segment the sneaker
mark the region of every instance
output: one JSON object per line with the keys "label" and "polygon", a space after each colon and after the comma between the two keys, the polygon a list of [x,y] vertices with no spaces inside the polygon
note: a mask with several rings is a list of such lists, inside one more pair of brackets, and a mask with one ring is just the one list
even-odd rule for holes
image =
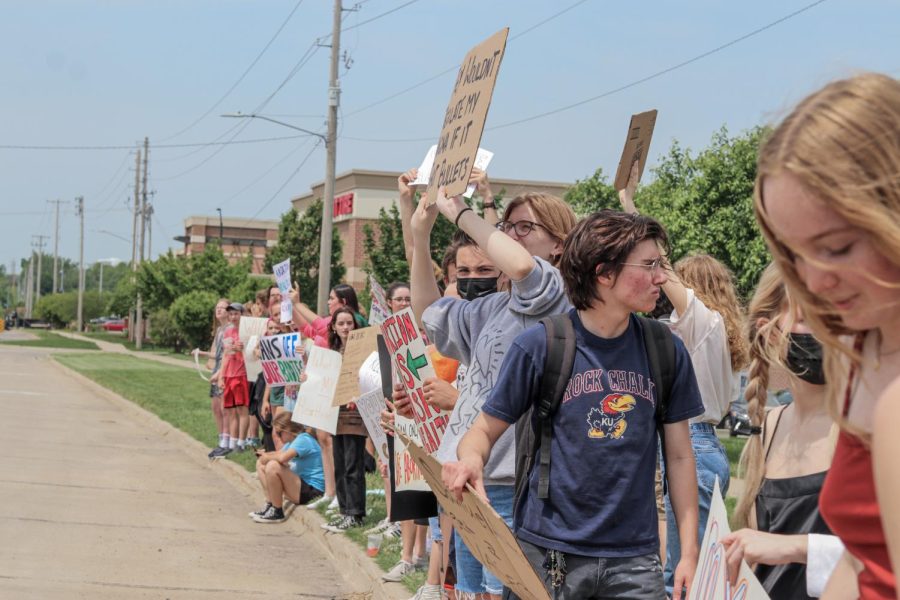
{"label": "sneaker", "polygon": [[409,600],[440,600],[444,597],[441,585],[431,585],[425,584],[419,588],[414,596]]}
{"label": "sneaker", "polygon": [[213,459],[216,454],[220,449],[218,446],[214,448],[208,453],[208,459]]}
{"label": "sneaker", "polygon": [[229,448],[224,448],[220,447],[215,450],[211,455],[211,460],[222,459],[233,451]]}
{"label": "sneaker", "polygon": [[286,520],[282,509],[271,505],[268,510],[262,515],[254,516],[253,520],[258,523],[280,523]]}
{"label": "sneaker", "polygon": [[245,445],[249,445],[252,448],[257,448],[261,447],[261,442],[259,438],[249,438]]}
{"label": "sneaker", "polygon": [[320,506],[324,505],[333,501],[335,497],[330,497],[324,495],[313,501],[308,503],[306,506],[309,509],[316,509]]}
{"label": "sneaker", "polygon": [[333,512],[338,511],[340,507],[339,504],[337,497],[334,497],[329,504],[326,510],[326,512]]}
{"label": "sneaker", "polygon": [[371,534],[377,534],[382,533],[394,524],[392,523],[387,516],[386,518],[379,522],[373,527],[363,532],[368,535]]}
{"label": "sneaker", "polygon": [[344,516],[341,518],[323,526],[325,530],[335,533],[342,533],[353,527],[359,527],[363,525],[363,521],[362,517]]}
{"label": "sneaker", "polygon": [[399,522],[393,523],[383,532],[383,538],[388,539],[399,539],[401,536],[401,526]]}
{"label": "sneaker", "polygon": [[400,560],[397,564],[382,576],[382,580],[386,582],[400,582],[403,578],[405,576],[414,572],[415,570],[413,563],[402,560]]}
{"label": "sneaker", "polygon": [[262,509],[247,514],[251,518],[264,515],[268,510],[270,508],[273,506],[270,502],[266,502]]}

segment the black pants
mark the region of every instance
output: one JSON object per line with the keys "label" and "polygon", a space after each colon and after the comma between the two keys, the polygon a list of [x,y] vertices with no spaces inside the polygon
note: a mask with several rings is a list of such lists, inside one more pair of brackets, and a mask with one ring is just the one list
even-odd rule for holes
{"label": "black pants", "polygon": [[366,488],[364,462],[366,437],[355,435],[335,435],[333,439],[333,455],[335,467],[336,491],[341,514],[356,517],[364,517],[366,513]]}

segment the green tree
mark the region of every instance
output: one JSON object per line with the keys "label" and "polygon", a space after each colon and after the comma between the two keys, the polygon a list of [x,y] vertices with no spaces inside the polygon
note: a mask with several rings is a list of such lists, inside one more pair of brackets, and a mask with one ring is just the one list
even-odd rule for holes
{"label": "green tree", "polygon": [[[79,294],[75,291],[62,293],[49,294],[40,298],[35,307],[35,316],[48,322],[54,327],[61,328],[77,322],[77,298]],[[99,317],[103,311],[103,305],[97,291],[85,291],[83,299],[83,319],[85,323],[92,319]]]}
{"label": "green tree", "polygon": [[604,175],[602,168],[598,168],[591,176],[583,180],[579,180],[565,193],[564,200],[571,206],[577,217],[582,218],[601,209],[620,209],[620,205],[617,192]]}
{"label": "green tree", "polygon": [[710,145],[695,155],[675,142],[654,170],[655,180],[637,190],[635,204],[641,212],[657,218],[667,229],[672,247],[672,259],[676,260],[690,253],[703,252],[716,257],[729,267],[736,276],[739,293],[746,299],[751,295],[760,274],[771,259],[754,218],[752,200],[756,169],[756,159],[760,140],[766,135],[766,128],[758,127],[732,137],[724,126],[713,135]]}
{"label": "green tree", "polygon": [[151,341],[156,345],[166,347],[170,347],[177,352],[180,351],[184,344],[184,339],[181,330],[176,324],[171,314],[170,310],[161,309],[154,311],[150,317],[150,327],[149,336]]}
{"label": "green tree", "polygon": [[[269,273],[276,264],[290,257],[292,279],[299,284],[301,301],[312,307],[316,306],[318,291],[319,250],[322,228],[322,201],[318,198],[299,216],[294,208],[283,214],[280,222],[278,241],[266,257],[265,267]],[[332,286],[343,280],[347,270],[342,263],[342,243],[336,229],[332,237],[332,248],[331,277]]]}
{"label": "green tree", "polygon": [[103,296],[104,304],[107,315],[123,317],[129,315],[130,311],[134,308],[136,297],[135,285],[130,277],[122,277],[117,283],[115,287],[109,293],[105,292]]}
{"label": "green tree", "polygon": [[212,339],[211,323],[214,316],[215,306],[219,294],[209,291],[196,290],[187,293],[177,298],[171,306],[170,313],[175,325],[183,338],[191,347],[208,348]]}

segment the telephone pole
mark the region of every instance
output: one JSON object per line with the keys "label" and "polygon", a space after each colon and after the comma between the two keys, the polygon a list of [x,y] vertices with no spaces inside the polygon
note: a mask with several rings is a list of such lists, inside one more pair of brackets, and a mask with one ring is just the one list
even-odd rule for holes
{"label": "telephone pole", "polygon": [[59,230],[59,219],[60,205],[64,203],[64,201],[58,199],[49,201],[47,202],[55,205],[55,225],[54,248],[53,277],[53,284],[52,293],[56,293],[59,291],[58,280],[59,271],[58,262]]}
{"label": "telephone pole", "polygon": [[322,228],[320,240],[320,253],[317,310],[318,314],[325,314],[327,310],[327,301],[331,287],[330,283],[332,254],[333,220],[333,210],[336,156],[336,138],[338,111],[340,100],[340,86],[338,76],[340,53],[340,38],[342,14],[342,0],[334,0],[333,27],[331,45],[330,77],[328,93],[328,118],[326,144],[327,157],[322,214]]}
{"label": "telephone pole", "polygon": [[25,302],[25,319],[32,319],[33,301],[33,294],[34,288],[33,284],[34,278],[33,276],[34,272],[34,253],[32,250],[32,255],[28,262],[28,269],[26,279]]}
{"label": "telephone pole", "polygon": [[[134,193],[133,216],[132,249],[132,257],[131,264],[133,273],[132,278],[133,285],[136,285],[137,257],[138,230],[140,203],[139,195],[140,185],[140,179],[141,151],[139,147],[136,154]],[[131,341],[135,339],[134,335],[135,311],[131,310],[129,316],[128,336]]]}
{"label": "telephone pole", "polygon": [[[143,157],[143,173],[141,195],[140,217],[139,262],[143,263],[145,255],[144,250],[147,208],[147,182],[148,166],[149,140],[146,136],[144,140]],[[142,349],[143,331],[143,317],[142,300],[139,294],[137,300],[136,315],[134,327],[135,333],[135,347],[138,351]]]}
{"label": "telephone pole", "polygon": [[79,276],[77,306],[77,330],[80,334],[83,329],[83,300],[85,279],[84,262],[84,198],[80,196],[75,199],[76,205],[76,215],[80,217],[80,240],[79,263]]}
{"label": "telephone pole", "polygon": [[42,235],[33,235],[32,238],[37,238],[37,242],[32,244],[37,247],[38,256],[37,275],[35,286],[35,295],[33,299],[35,304],[40,299],[41,293],[42,260],[43,249],[45,244],[44,240],[48,239],[50,236]]}

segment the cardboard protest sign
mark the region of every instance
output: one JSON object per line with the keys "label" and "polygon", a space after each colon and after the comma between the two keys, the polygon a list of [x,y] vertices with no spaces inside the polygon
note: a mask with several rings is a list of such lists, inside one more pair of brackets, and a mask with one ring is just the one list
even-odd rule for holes
{"label": "cardboard protest sign", "polygon": [[[417,178],[409,186],[427,186],[437,151],[437,145],[432,145],[418,170]],[[474,166],[484,171],[486,171],[495,153],[479,148],[478,149],[474,161]],[[462,196],[467,199],[473,196],[477,186],[474,184],[469,184]]]}
{"label": "cardboard protest sign", "polygon": [[726,551],[720,540],[730,533],[726,508],[723,501],[717,476],[715,483],[708,520],[692,585],[688,596],[688,600],[710,600],[724,598],[731,600],[769,600],[769,597],[746,562],[742,560],[736,585],[732,587],[728,580],[726,564]]}
{"label": "cardboard protest sign", "polygon": [[306,369],[306,381],[300,386],[296,405],[292,414],[293,421],[335,434],[340,407],[332,406],[332,402],[340,373],[341,361],[341,353],[315,346],[309,350]]}
{"label": "cardboard protest sign", "polygon": [[302,352],[302,343],[299,333],[292,333],[259,338],[260,361],[263,374],[267,384],[271,387],[281,387],[292,383],[299,384],[301,373],[303,369]]}
{"label": "cardboard protest sign", "polygon": [[359,385],[359,371],[363,363],[371,354],[377,350],[377,337],[380,329],[374,326],[350,331],[342,359],[341,369],[333,402],[336,407],[352,402],[360,394]]}
{"label": "cardboard protest sign", "polygon": [[258,338],[265,336],[268,319],[263,317],[253,317],[241,316],[239,324],[239,339],[244,343],[244,358],[249,381],[255,381],[262,369],[261,365],[254,355],[253,350],[258,344]]}
{"label": "cardboard protest sign", "polygon": [[426,452],[433,455],[437,451],[449,421],[450,414],[436,409],[426,402],[424,390],[425,380],[436,376],[426,347],[425,340],[420,332],[411,308],[407,308],[391,315],[381,326],[381,331],[400,380],[406,389],[413,407],[415,424],[419,440]]}
{"label": "cardboard protest sign", "polygon": [[276,283],[282,295],[282,299],[280,307],[280,323],[289,323],[292,319],[292,303],[288,295],[291,288],[290,258],[278,263],[273,266],[273,271],[276,278]]}
{"label": "cardboard protest sign", "polygon": [[390,455],[388,449],[387,435],[381,425],[381,413],[386,407],[385,400],[380,389],[376,389],[360,396],[356,401],[356,405],[365,425],[367,431],[373,443],[379,458],[384,464],[388,464]]}
{"label": "cardboard protest sign", "polygon": [[441,477],[441,464],[411,440],[403,440],[399,435],[405,444],[443,509],[453,518],[455,530],[462,538],[474,556],[492,573],[523,600],[550,600],[549,596],[540,578],[531,566],[506,523],[487,502],[470,488],[461,501],[457,501],[455,497],[443,483]]}
{"label": "cardboard protest sign", "polygon": [[626,188],[629,178],[632,165],[638,161],[638,181],[642,175],[646,162],[658,111],[654,110],[632,115],[624,149],[619,163],[614,182],[615,190],[622,190]]}
{"label": "cardboard protest sign", "polygon": [[433,165],[430,171],[427,192],[427,202],[430,206],[435,200],[438,188],[444,186],[448,196],[460,195],[465,191],[480,143],[497,76],[503,56],[509,29],[504,28],[470,50],[461,64],[445,115],[438,141]]}

